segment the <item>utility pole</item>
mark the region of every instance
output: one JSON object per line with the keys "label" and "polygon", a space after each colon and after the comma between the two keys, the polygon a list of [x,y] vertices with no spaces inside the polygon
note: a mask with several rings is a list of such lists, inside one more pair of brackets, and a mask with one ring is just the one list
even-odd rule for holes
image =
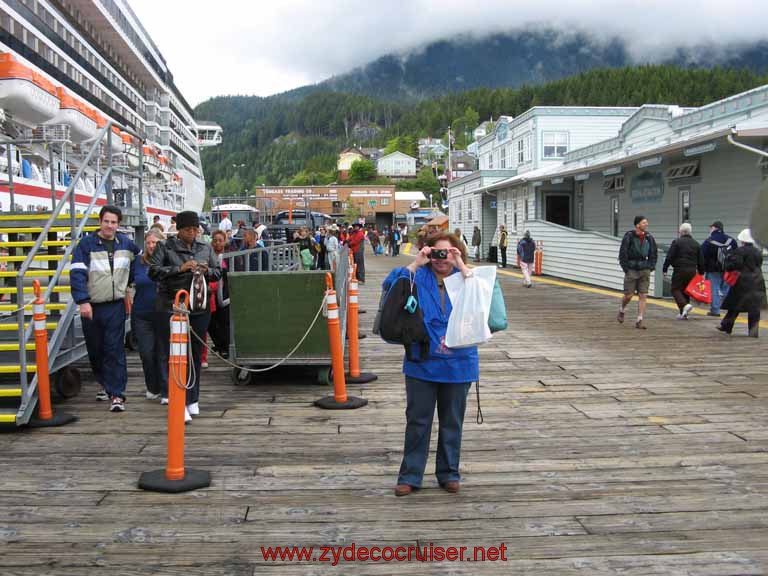
{"label": "utility pole", "polygon": [[449,183],[452,181],[451,158],[451,128],[449,125],[448,130],[448,149],[447,154],[446,171],[448,178],[447,182]]}

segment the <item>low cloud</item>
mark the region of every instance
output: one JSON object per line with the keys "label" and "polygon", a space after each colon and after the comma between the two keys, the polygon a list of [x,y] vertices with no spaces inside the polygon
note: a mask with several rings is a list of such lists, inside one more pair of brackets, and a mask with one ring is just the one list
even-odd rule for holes
{"label": "low cloud", "polygon": [[731,0],[727,5],[711,0],[649,0],[541,1],[534,3],[509,0],[487,0],[480,5],[454,0],[392,0],[385,2],[286,0],[267,2],[247,2],[243,0],[220,0],[216,2],[185,2],[182,11],[176,2],[159,3],[154,0],[134,0],[130,3],[165,56],[181,90],[195,103],[218,94],[255,94],[264,96],[342,73],[389,53],[405,54],[437,40],[459,36],[478,39],[488,35],[537,28],[554,28],[568,33],[587,32],[601,42],[616,37],[625,39],[629,52],[639,61],[655,61],[678,47],[720,46],[768,39],[768,1]]}

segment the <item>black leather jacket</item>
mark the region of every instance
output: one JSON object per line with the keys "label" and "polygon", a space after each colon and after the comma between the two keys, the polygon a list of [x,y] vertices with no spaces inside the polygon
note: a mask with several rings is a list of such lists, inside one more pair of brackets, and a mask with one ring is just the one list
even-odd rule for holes
{"label": "black leather jacket", "polygon": [[[222,274],[218,260],[211,245],[195,240],[190,250],[178,237],[172,237],[162,242],[159,242],[150,258],[148,274],[151,279],[158,283],[158,304],[164,311],[171,311],[177,291],[181,289],[189,290],[193,279],[192,271],[180,272],[180,268],[184,262],[191,260],[207,264],[208,268],[205,278],[208,282],[219,280]],[[209,308],[210,306],[210,298],[215,297],[214,293],[209,295]]]}

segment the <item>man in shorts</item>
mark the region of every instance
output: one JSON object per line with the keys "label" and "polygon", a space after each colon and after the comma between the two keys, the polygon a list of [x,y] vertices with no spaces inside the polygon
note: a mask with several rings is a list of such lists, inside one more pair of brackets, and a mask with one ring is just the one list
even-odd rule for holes
{"label": "man in shorts", "polygon": [[641,329],[646,329],[643,318],[646,307],[651,275],[657,264],[658,252],[656,241],[648,231],[648,220],[643,216],[636,216],[634,220],[635,228],[626,233],[622,241],[619,254],[619,261],[624,274],[624,296],[617,317],[618,323],[624,323],[626,308],[631,301],[636,292],[639,298],[638,316],[634,327]]}

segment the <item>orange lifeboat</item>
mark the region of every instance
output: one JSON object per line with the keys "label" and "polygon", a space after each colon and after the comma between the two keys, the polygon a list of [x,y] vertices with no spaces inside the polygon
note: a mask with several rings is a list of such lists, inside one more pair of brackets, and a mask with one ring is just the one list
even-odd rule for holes
{"label": "orange lifeboat", "polygon": [[157,176],[159,172],[159,167],[160,163],[156,152],[152,146],[146,145],[143,146],[144,164],[145,167],[149,172],[152,176]]}
{"label": "orange lifeboat", "polygon": [[59,110],[60,102],[54,85],[40,74],[23,64],[15,60],[11,54],[0,53],[0,106],[11,114],[14,120],[26,126],[33,127],[43,123],[55,117]]}
{"label": "orange lifeboat", "polygon": [[59,112],[54,118],[47,122],[49,124],[67,124],[70,128],[71,141],[80,143],[94,138],[98,134],[97,121],[97,113],[92,109],[73,97],[64,89],[64,88],[60,87],[56,89],[60,102]]}

